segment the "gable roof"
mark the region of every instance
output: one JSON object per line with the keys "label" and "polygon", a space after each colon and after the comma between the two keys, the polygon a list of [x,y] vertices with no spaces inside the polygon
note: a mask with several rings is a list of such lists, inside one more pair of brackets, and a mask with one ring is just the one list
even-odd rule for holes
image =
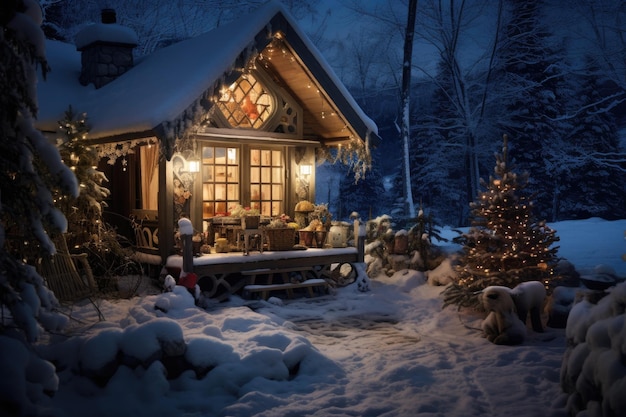
{"label": "gable roof", "polygon": [[[331,120],[322,121],[325,115],[309,109],[308,114],[312,120],[317,120],[316,129],[322,143],[340,142],[349,138],[346,126],[362,140],[379,140],[375,123],[366,116],[317,49],[280,4],[270,2],[249,15],[204,34],[156,51],[138,61],[133,68],[100,89],[95,89],[93,85],[83,86],[79,83],[81,59],[74,46],[55,41],[47,41],[47,56],[52,69],[47,80],[38,84],[39,109],[37,126],[43,130],[55,132],[65,110],[70,104],[77,111],[87,113],[90,127],[89,139],[108,141],[156,136],[168,148],[173,147],[173,141],[199,122],[200,117],[212,106],[210,99],[218,88],[248,59],[261,51],[277,36],[290,48],[291,54],[300,65],[298,71],[312,78],[321,90],[316,92],[294,83],[285,86],[304,104],[315,97],[326,96],[329,110],[336,109],[340,116],[333,127]],[[284,82],[286,71],[293,71],[294,65],[272,63],[273,69]],[[284,51],[274,57],[278,60],[285,55]]]}

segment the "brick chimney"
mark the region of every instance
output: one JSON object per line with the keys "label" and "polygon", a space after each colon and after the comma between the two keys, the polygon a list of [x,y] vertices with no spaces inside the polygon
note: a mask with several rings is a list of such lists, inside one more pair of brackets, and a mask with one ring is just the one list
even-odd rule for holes
{"label": "brick chimney", "polygon": [[82,85],[93,83],[96,89],[104,86],[133,67],[133,49],[138,43],[137,35],[132,29],[117,24],[115,9],[102,9],[101,14],[101,23],[93,24],[80,31],[76,36],[76,49],[81,52],[81,72],[79,80]]}

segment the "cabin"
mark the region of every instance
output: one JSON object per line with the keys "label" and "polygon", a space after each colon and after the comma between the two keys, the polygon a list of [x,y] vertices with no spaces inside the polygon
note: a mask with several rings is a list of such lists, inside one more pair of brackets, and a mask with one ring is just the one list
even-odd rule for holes
{"label": "cabin", "polygon": [[[101,22],[87,26],[77,34],[74,45],[48,40],[46,53],[52,70],[47,79],[38,84],[39,112],[37,127],[51,137],[58,134],[58,123],[70,104],[77,112],[86,113],[90,130],[86,140],[97,149],[102,160],[99,167],[107,176],[111,193],[106,211],[109,220],[134,218],[150,226],[146,245],[159,246],[155,257],[165,264],[176,253],[178,220],[182,217],[189,218],[194,228],[211,244],[215,243],[216,219],[223,219],[235,205],[258,209],[262,217],[271,219],[284,213],[294,218],[296,204],[302,200],[315,201],[315,166],[319,153],[333,148],[365,154],[380,141],[375,123],[366,116],[316,48],[281,4],[270,2],[238,20],[196,37],[179,42],[135,60],[132,52],[138,41],[134,31],[117,23],[114,9],[102,10]],[[241,271],[241,264],[251,260],[236,258],[231,262]],[[206,269],[221,270],[214,265]],[[236,267],[223,268],[226,273]]]}

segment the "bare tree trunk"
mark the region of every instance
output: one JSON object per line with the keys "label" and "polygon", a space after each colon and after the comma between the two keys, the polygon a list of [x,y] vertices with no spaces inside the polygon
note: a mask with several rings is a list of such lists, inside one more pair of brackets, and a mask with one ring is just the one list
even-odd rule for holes
{"label": "bare tree trunk", "polygon": [[405,35],[403,68],[402,89],[401,95],[402,113],[401,134],[403,142],[403,147],[405,187],[404,191],[405,209],[405,215],[410,218],[416,217],[415,206],[414,206],[411,183],[409,144],[410,132],[410,95],[411,77],[412,55],[414,33],[416,17],[417,0],[409,0],[409,6],[408,17]]}

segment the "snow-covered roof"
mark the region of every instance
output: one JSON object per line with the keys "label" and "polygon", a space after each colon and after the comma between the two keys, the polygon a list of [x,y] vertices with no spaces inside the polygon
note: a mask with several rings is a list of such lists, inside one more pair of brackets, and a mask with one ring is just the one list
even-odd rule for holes
{"label": "snow-covered roof", "polygon": [[[110,138],[121,135],[141,137],[160,133],[170,137],[180,133],[180,129],[189,127],[190,113],[202,112],[204,94],[233,69],[238,57],[255,46],[255,37],[266,32],[268,41],[271,35],[273,18],[286,22],[291,32],[298,36],[298,41],[317,62],[315,64],[325,72],[326,80],[344,97],[338,97],[348,104],[353,115],[348,123],[360,125],[359,134],[363,140],[369,134],[377,135],[377,128],[374,122],[365,115],[323,57],[285,9],[278,3],[270,2],[249,15],[199,36],[189,39],[159,50],[140,60],[127,72],[99,89],[95,89],[93,85],[83,86],[79,83],[81,64],[80,53],[76,51],[76,46],[54,41],[47,41],[47,55],[51,69],[47,80],[38,84],[39,111],[38,128],[48,131],[56,131],[58,122],[70,104],[77,111],[86,113],[91,129],[89,135],[91,139]],[[174,127],[179,129],[175,132],[167,132]]]}

